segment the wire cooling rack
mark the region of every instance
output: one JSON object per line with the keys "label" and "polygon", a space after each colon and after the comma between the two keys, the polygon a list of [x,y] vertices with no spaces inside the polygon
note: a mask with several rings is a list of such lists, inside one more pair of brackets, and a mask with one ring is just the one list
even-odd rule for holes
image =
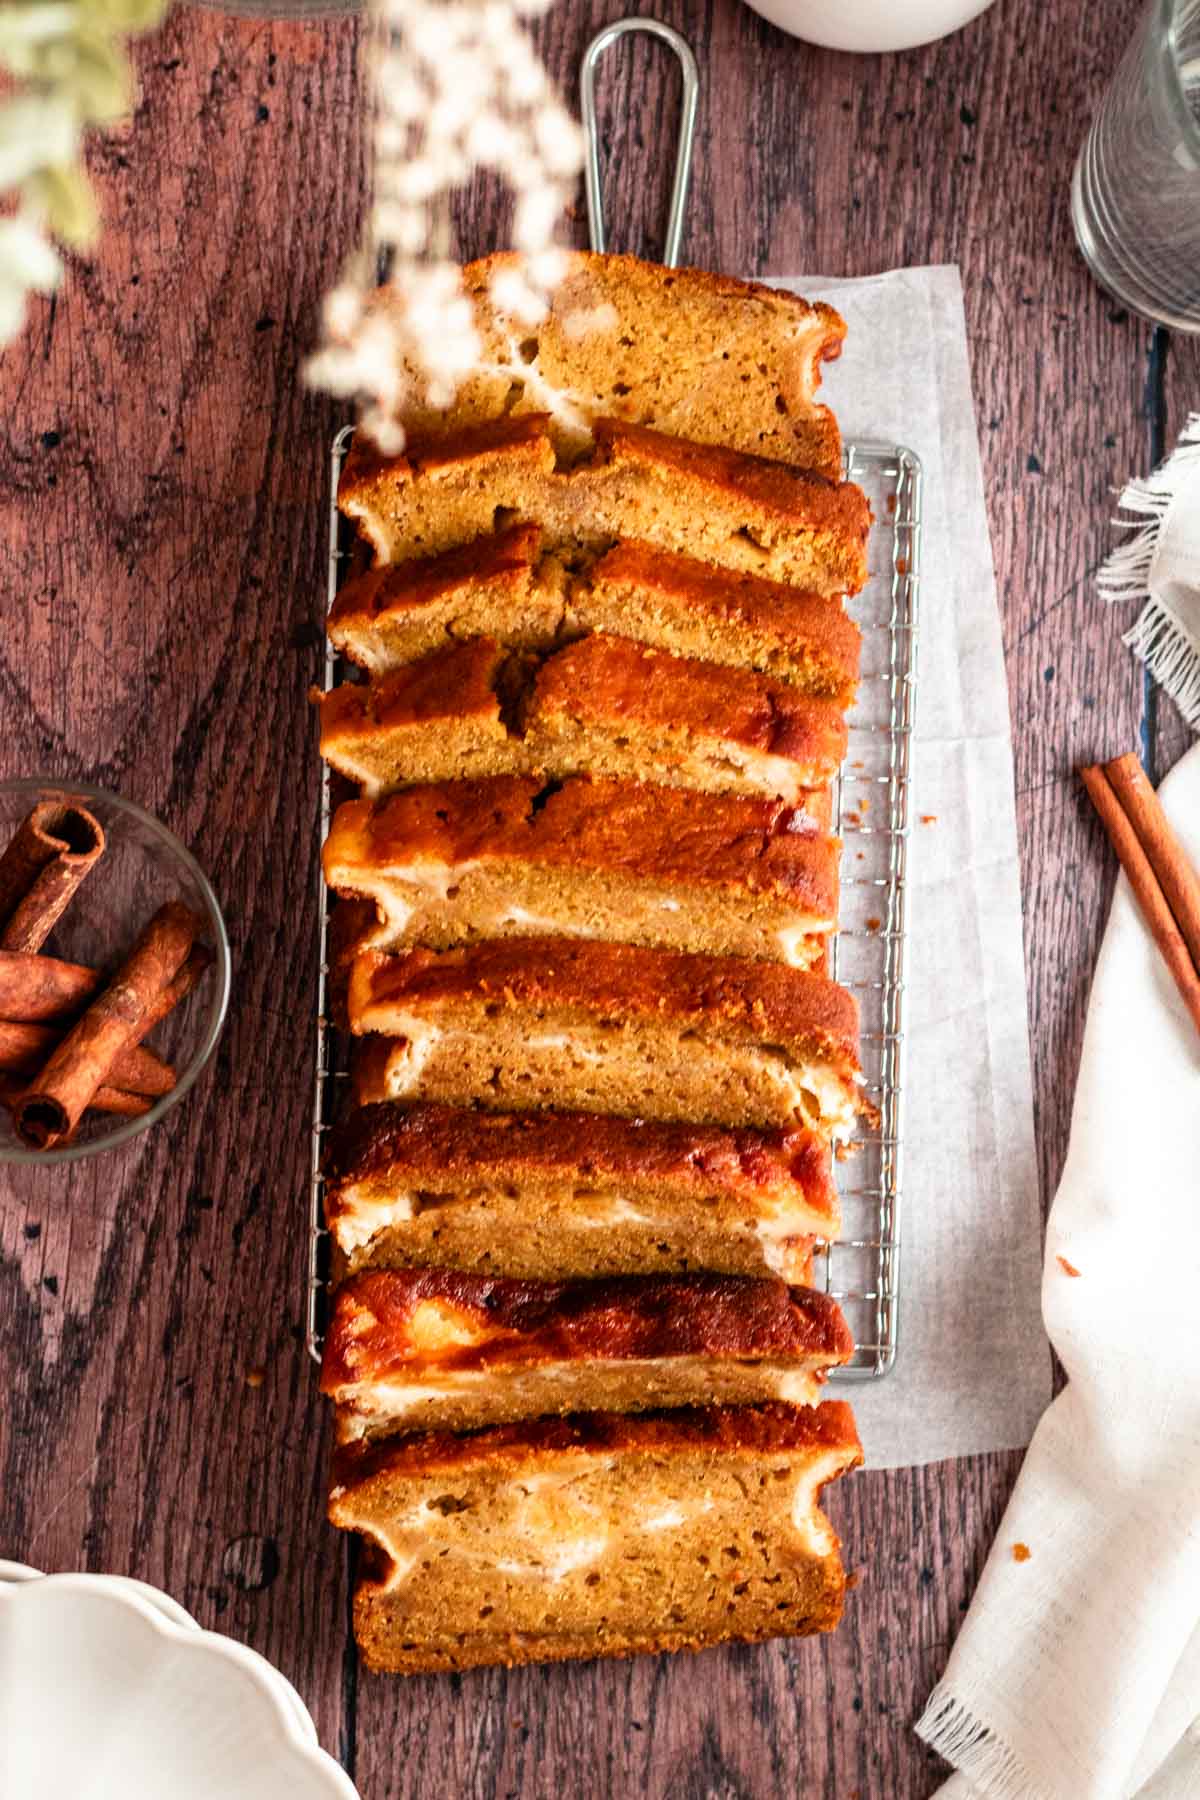
{"label": "wire cooling rack", "polygon": [[[861,1013],[861,1055],[867,1096],[878,1109],[878,1124],[859,1131],[854,1152],[836,1167],[843,1211],[843,1236],[818,1257],[814,1279],[840,1302],[855,1339],[855,1357],[831,1378],[843,1382],[876,1378],[890,1370],[897,1351],[904,1043],[906,870],[921,544],[922,468],[916,454],[900,446],[863,440],[846,446],[846,474],[865,488],[875,516],[869,548],[870,580],[848,607],[864,634],[859,698],[849,717],[849,752],[833,791],[834,828],[843,838],[840,927],[831,954],[831,974],[856,994]],[[308,1350],[315,1360],[321,1357],[330,1256],[321,1167],[324,1138],[341,1108],[348,1073],[343,1040],[326,1018],[329,899],[318,871],[320,965],[310,1172],[310,1236],[306,1301]],[[349,548],[336,503],[339,474],[353,431],[348,426],[334,438],[331,461],[327,603],[333,603]],[[330,823],[333,776],[325,766],[320,789],[320,835],[323,843]],[[327,689],[347,672],[327,644],[324,674]]]}

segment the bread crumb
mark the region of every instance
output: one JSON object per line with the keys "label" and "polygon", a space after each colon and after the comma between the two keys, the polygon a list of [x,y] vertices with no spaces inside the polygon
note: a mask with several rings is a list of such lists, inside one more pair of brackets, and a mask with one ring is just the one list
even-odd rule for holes
{"label": "bread crumb", "polygon": [[1070,1277],[1080,1277],[1081,1271],[1059,1253],[1056,1260],[1063,1273]]}
{"label": "bread crumb", "polygon": [[1013,1544],[1011,1553],[1014,1562],[1023,1563],[1029,1560],[1031,1556],[1030,1548],[1024,1543],[1019,1541]]}
{"label": "bread crumb", "polygon": [[253,1389],[261,1388],[265,1381],[265,1370],[261,1367],[253,1367],[247,1371],[245,1379],[247,1386]]}
{"label": "bread crumb", "polygon": [[937,822],[937,815],[933,814],[920,814],[920,822],[924,825],[930,825]]}

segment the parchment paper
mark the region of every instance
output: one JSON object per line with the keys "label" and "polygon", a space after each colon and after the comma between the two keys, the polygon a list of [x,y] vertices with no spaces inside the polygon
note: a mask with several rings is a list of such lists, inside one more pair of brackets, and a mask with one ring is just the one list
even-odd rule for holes
{"label": "parchment paper", "polygon": [[776,283],[836,305],[850,328],[841,360],[826,367],[824,396],[836,411],[845,437],[883,438],[906,445],[922,457],[926,480],[914,750],[910,863],[904,1180],[898,1357],[892,1373],[874,1382],[830,1390],[853,1401],[870,1467],[902,1466],[1026,1444],[1051,1392],[1050,1353],[1040,1314],[1041,1220],[1036,1172],[1008,699],[958,269],[908,269],[852,283],[790,276]]}

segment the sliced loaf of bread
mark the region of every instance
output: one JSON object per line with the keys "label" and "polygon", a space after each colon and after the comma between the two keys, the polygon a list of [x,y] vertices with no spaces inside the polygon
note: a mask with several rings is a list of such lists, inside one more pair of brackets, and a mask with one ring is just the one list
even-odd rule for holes
{"label": "sliced loaf of bread", "polygon": [[411,787],[380,801],[353,800],[338,808],[322,855],[326,882],[340,894],[374,901],[379,916],[363,947],[451,946],[484,938],[543,936],[547,933],[782,961],[801,968],[821,964],[838,905],[838,841],[820,833],[810,815],[771,799],[735,798],[625,781],[579,777],[549,788],[537,777],[498,778]]}
{"label": "sliced loaf of bread", "polygon": [[356,522],[382,564],[435,556],[515,524],[539,524],[549,548],[604,549],[620,538],[636,538],[662,550],[685,553],[717,566],[786,582],[826,596],[857,592],[865,582],[870,509],[861,488],[761,457],[693,442],[611,419],[595,421],[592,452],[579,464],[560,465],[545,415],[532,414],[477,427],[440,442],[415,442],[400,457],[384,458],[359,435],[342,470],[338,505]]}
{"label": "sliced loaf of bread", "polygon": [[356,1100],[423,1099],[495,1109],[563,1109],[741,1127],[809,1127],[826,1142],[850,1137],[860,1112],[867,1110],[860,1086],[857,1007],[851,993],[829,980],[777,964],[545,937],[489,940],[443,953],[420,949],[397,955],[367,951],[353,959],[346,1008],[351,1031],[369,1037],[355,1066]]}
{"label": "sliced loaf of bread", "polygon": [[813,1406],[708,1407],[631,1415],[595,1414],[493,1427],[465,1436],[433,1434],[348,1445],[336,1454],[328,1514],[335,1525],[361,1534],[369,1547],[354,1600],[354,1632],[369,1669],[413,1673],[683,1649],[833,1630],[841,1615],[846,1584],[837,1537],[820,1506],[822,1488],[863,1460],[851,1410],[843,1401]]}

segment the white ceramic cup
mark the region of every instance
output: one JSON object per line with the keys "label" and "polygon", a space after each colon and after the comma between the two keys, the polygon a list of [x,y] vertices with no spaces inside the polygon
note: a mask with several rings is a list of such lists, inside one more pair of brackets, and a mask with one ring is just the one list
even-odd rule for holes
{"label": "white ceramic cup", "polygon": [[867,53],[898,51],[930,42],[957,30],[984,11],[993,0],[747,0],[753,10],[784,31],[821,47]]}

